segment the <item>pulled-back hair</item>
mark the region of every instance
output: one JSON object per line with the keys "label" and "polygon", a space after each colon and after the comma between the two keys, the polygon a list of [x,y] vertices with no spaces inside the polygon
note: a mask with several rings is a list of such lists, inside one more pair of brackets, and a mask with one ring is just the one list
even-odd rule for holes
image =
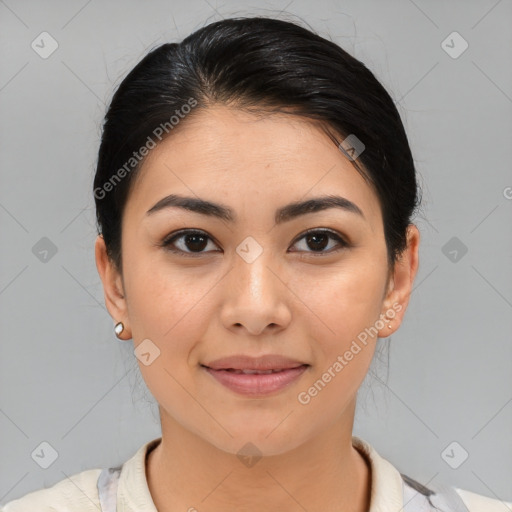
{"label": "pulled-back hair", "polygon": [[109,258],[122,271],[121,246],[121,231],[123,211],[146,151],[169,136],[192,116],[214,104],[221,104],[263,115],[274,112],[281,112],[315,120],[347,157],[355,154],[344,151],[342,143],[348,136],[364,144],[364,151],[351,161],[379,198],[383,220],[389,267],[393,266],[397,258],[406,247],[406,229],[420,201],[415,168],[406,133],[392,98],[368,68],[336,44],[292,22],[263,17],[225,19],[212,23],[194,32],[179,43],[166,43],[150,51],[123,80],[114,95],[105,117],[94,185],[98,233],[103,234]]}

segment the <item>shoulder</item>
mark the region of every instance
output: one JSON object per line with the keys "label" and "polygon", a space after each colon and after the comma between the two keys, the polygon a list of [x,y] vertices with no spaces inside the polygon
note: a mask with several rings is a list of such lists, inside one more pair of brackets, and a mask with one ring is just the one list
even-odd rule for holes
{"label": "shoulder", "polygon": [[512,512],[512,502],[503,501],[499,499],[489,497],[450,485],[444,482],[437,482],[426,487],[419,482],[404,474],[401,474],[403,482],[403,490],[404,512],[420,510],[425,511],[462,512]]}
{"label": "shoulder", "polygon": [[97,485],[97,481],[102,469],[91,469],[73,475],[62,480],[50,487],[33,491],[0,507],[0,512],[94,512],[98,512],[100,508]]}
{"label": "shoulder", "polygon": [[463,489],[453,488],[462,499],[469,512],[512,512],[512,501],[502,501],[498,499],[492,498]]}
{"label": "shoulder", "polygon": [[112,492],[117,499],[116,491],[119,483],[119,500],[118,510],[139,510],[148,503],[152,503],[145,476],[145,460],[148,450],[152,449],[161,441],[161,437],[152,440],[143,445],[125,462],[115,467],[98,468],[86,470],[66,478],[49,487],[31,492],[18,499],[9,502],[4,505],[0,503],[0,512],[97,512],[101,510],[99,491],[101,491],[103,504],[112,505]]}

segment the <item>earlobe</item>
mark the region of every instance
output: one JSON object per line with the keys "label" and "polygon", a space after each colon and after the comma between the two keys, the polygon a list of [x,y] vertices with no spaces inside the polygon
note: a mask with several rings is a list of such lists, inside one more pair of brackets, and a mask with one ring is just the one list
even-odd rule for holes
{"label": "earlobe", "polygon": [[[383,305],[384,309],[381,314],[381,317],[386,324],[379,333],[379,337],[385,337],[395,332],[401,324],[410,299],[419,264],[419,248],[420,234],[418,229],[414,224],[410,224],[407,229],[407,246],[397,260],[394,267],[392,275],[389,282],[388,289]],[[391,328],[387,327],[391,324]]]}
{"label": "earlobe", "polygon": [[109,312],[115,323],[122,322],[124,326],[123,336],[128,332],[128,319],[126,302],[122,279],[120,273],[108,256],[105,243],[102,235],[98,235],[95,244],[95,256],[97,269],[103,284],[105,304]]}

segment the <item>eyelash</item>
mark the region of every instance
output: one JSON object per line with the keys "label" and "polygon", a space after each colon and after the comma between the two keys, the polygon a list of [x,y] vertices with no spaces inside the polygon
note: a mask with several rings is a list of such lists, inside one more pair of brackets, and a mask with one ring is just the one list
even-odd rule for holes
{"label": "eyelash", "polygon": [[[213,241],[213,239],[205,232],[197,230],[187,229],[189,230],[183,230],[173,233],[164,239],[160,245],[170,252],[181,255],[185,257],[198,257],[209,252],[188,252],[171,246],[175,241],[188,235],[198,235],[203,236]],[[335,240],[339,243],[340,247],[326,251],[321,251],[317,252],[313,251],[305,251],[305,252],[314,256],[315,257],[329,255],[337,252],[344,248],[347,248],[351,245],[335,232],[327,229],[320,229],[314,228],[303,233],[295,240],[294,245],[308,235],[315,234],[324,234]],[[291,251],[294,252],[301,252],[299,251]]]}

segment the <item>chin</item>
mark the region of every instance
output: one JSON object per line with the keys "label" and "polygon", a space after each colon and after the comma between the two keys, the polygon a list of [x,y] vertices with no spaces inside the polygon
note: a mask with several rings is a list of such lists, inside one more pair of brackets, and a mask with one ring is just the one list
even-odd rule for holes
{"label": "chin", "polygon": [[205,440],[221,450],[240,457],[249,457],[274,456],[283,454],[295,449],[307,440],[306,434],[299,431],[296,426],[290,424],[285,427],[284,422],[280,424],[285,414],[280,420],[275,422],[274,426],[271,428],[256,427],[252,428],[245,422],[242,424],[230,426],[226,424],[226,428],[233,437],[225,436],[213,438],[209,436]]}

